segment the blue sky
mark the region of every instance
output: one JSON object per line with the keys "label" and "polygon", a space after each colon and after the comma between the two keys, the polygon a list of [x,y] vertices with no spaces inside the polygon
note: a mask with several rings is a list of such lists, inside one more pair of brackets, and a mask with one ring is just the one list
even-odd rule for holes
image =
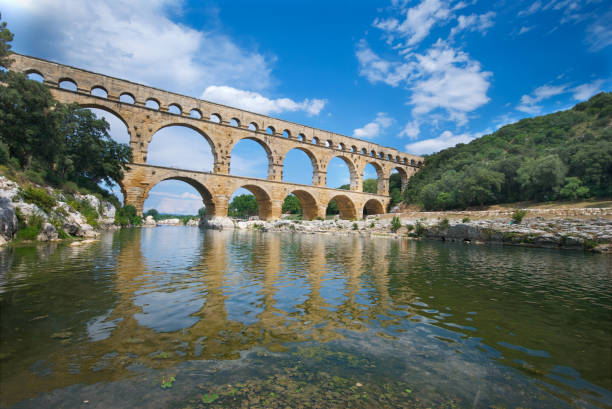
{"label": "blue sky", "polygon": [[[445,1],[441,0],[325,2],[285,1],[254,2],[248,1],[216,2],[149,0],[83,2],[76,0],[0,0],[2,16],[16,36],[12,47],[16,51],[243,108],[391,146],[414,154],[426,154],[488,134],[507,122],[568,108],[602,90],[610,91],[612,83],[612,3],[601,0],[485,1]],[[190,131],[169,128],[154,136],[149,161],[166,165],[188,164],[192,169],[211,169],[210,149]],[[155,187],[145,206],[188,214],[201,205],[196,192],[180,182],[165,182]],[[233,151],[232,173],[265,176],[268,161],[259,146],[243,141]],[[305,156],[292,151],[284,176],[291,181],[310,183],[311,165]],[[348,170],[338,159],[329,169],[328,184],[334,187],[347,182]],[[108,117],[115,138],[126,138],[121,124]],[[180,150],[178,140],[191,140],[189,151]]]}

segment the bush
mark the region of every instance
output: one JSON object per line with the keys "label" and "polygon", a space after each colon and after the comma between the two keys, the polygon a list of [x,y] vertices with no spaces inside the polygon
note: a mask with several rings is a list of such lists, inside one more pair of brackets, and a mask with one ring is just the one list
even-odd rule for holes
{"label": "bush", "polygon": [[391,223],[391,231],[394,233],[398,231],[401,227],[401,222],[399,217],[397,216],[393,216]]}
{"label": "bush", "polygon": [[415,232],[418,237],[420,237],[424,234],[425,228],[425,226],[421,223],[417,221],[415,227]]}
{"label": "bush", "polygon": [[448,229],[449,225],[449,220],[450,219],[446,218],[444,219],[438,223],[438,227],[441,229]]}
{"label": "bush", "polygon": [[372,228],[376,227],[375,226],[375,223],[373,222],[371,222],[369,227]]}
{"label": "bush", "polygon": [[43,223],[45,222],[43,217],[39,215],[32,215],[27,218],[26,225],[19,229],[16,236],[17,240],[35,240],[42,228]]}
{"label": "bush", "polygon": [[410,232],[413,230],[414,230],[415,226],[411,224],[407,224],[406,227],[407,231]]}
{"label": "bush", "polygon": [[91,205],[89,201],[84,199],[82,200],[68,200],[68,204],[74,209],[84,216],[88,224],[95,228],[99,227],[99,223],[98,221],[99,215],[97,210]]}
{"label": "bush", "polygon": [[354,230],[358,230],[358,226],[357,223],[353,223],[352,228]]}
{"label": "bush", "polygon": [[137,215],[136,208],[131,205],[127,205],[116,210],[115,216],[115,224],[123,227],[132,226],[138,226],[142,224],[142,219]]}
{"label": "bush", "polygon": [[526,210],[521,209],[517,209],[512,213],[511,217],[514,224],[520,224],[522,221],[527,212]]}
{"label": "bush", "polygon": [[466,223],[470,222],[470,218],[468,217],[464,217],[462,220],[463,223]]}
{"label": "bush", "polygon": [[27,187],[26,189],[21,191],[21,195],[24,201],[28,203],[34,204],[47,213],[49,213],[52,209],[57,203],[53,197],[49,195],[47,191],[43,189],[31,187]]}

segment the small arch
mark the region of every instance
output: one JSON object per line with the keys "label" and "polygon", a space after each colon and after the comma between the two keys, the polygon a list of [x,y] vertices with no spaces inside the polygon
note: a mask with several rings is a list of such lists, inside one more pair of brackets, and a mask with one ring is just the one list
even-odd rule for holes
{"label": "small arch", "polygon": [[258,125],[256,123],[252,122],[250,124],[249,122],[248,129],[254,131],[258,131]]}
{"label": "small arch", "polygon": [[93,86],[90,92],[92,94],[91,95],[103,98],[108,98],[108,93],[106,89],[104,87],[100,86]]}
{"label": "small arch", "polygon": [[30,80],[36,81],[40,83],[44,83],[44,76],[39,71],[32,69],[25,71],[25,73],[26,77]]}
{"label": "small arch", "polygon": [[181,115],[182,113],[182,109],[178,104],[174,103],[168,106],[168,112],[177,115]]}
{"label": "small arch", "polygon": [[196,108],[195,108],[190,111],[190,117],[196,119],[200,119],[202,118],[202,114],[200,110]]}
{"label": "small arch", "polygon": [[363,217],[370,215],[380,214],[384,214],[384,208],[382,204],[379,200],[372,198],[374,199],[370,199],[364,204],[363,211]]}
{"label": "small arch", "polygon": [[396,162],[400,163],[401,161],[400,157],[398,154],[395,159]]}
{"label": "small arch", "polygon": [[356,153],[358,153],[358,149],[354,144],[351,148],[351,152]]}
{"label": "small arch", "polygon": [[414,167],[416,166],[416,161],[413,159],[410,160],[410,165]]}
{"label": "small arch", "polygon": [[289,130],[285,129],[282,133],[282,136],[286,138],[290,138],[291,136],[291,132]]}
{"label": "small arch", "polygon": [[373,150],[370,152],[370,156],[372,157],[376,157],[376,153],[375,150]]}
{"label": "small arch", "polygon": [[135,103],[135,99],[133,95],[129,93],[125,92],[119,95],[119,101],[123,103],[133,104]]}
{"label": "small arch", "polygon": [[302,212],[302,218],[305,220],[314,220],[319,216],[318,211],[318,205],[316,200],[314,196],[305,190],[298,189],[293,191],[290,193],[296,196],[299,200]]}
{"label": "small arch", "polygon": [[340,142],[338,145],[338,149],[344,151],[346,150],[346,145],[344,143]]}
{"label": "small arch", "polygon": [[212,122],[217,123],[221,123],[222,121],[220,114],[214,113],[212,115],[211,113],[209,120]]}
{"label": "small arch", "polygon": [[363,155],[367,155],[368,153],[366,148],[362,148],[361,153]]}
{"label": "small arch", "polygon": [[333,141],[330,139],[326,141],[325,144],[326,147],[333,147],[334,145]]}
{"label": "small arch", "polygon": [[306,139],[305,135],[303,133],[299,133],[297,139],[300,141],[304,142]]}
{"label": "small arch", "polygon": [[385,157],[385,156],[384,152],[380,152],[378,156],[380,159],[384,159]]}
{"label": "small arch", "polygon": [[350,220],[356,220],[356,210],[355,206],[353,202],[349,197],[345,195],[339,194],[332,197],[328,203],[328,210],[332,200],[337,206],[339,215],[341,219]]}
{"label": "small arch", "polygon": [[266,129],[266,133],[270,135],[275,135],[276,133],[275,128],[271,126],[268,126]]}
{"label": "small arch", "polygon": [[67,90],[76,92],[78,90],[77,83],[73,80],[69,78],[63,78],[59,80],[58,84],[59,88],[61,88]]}
{"label": "small arch", "polygon": [[393,161],[393,156],[391,154],[387,154],[387,160],[389,161]]}
{"label": "small arch", "polygon": [[422,161],[418,161],[417,165],[418,167],[422,167],[423,166],[423,162]]}
{"label": "small arch", "polygon": [[409,163],[407,158],[403,158],[402,162],[403,162],[404,165],[408,165],[408,163]]}
{"label": "small arch", "polygon": [[313,143],[311,144],[319,145],[320,141],[318,137],[314,136],[316,137],[313,137],[311,142]]}
{"label": "small arch", "polygon": [[231,126],[236,127],[240,127],[240,121],[236,118],[231,118],[229,124]]}
{"label": "small arch", "polygon": [[160,106],[160,105],[159,101],[153,98],[146,99],[145,106],[151,109],[158,110],[159,110]]}

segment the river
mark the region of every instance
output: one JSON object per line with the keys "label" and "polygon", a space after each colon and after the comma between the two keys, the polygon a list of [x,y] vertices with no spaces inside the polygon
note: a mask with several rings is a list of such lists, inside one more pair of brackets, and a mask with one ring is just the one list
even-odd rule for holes
{"label": "river", "polygon": [[75,246],[65,243],[14,246],[0,249],[0,407],[16,408],[122,408],[289,407],[526,408],[603,408],[612,406],[612,256],[571,251],[489,246],[348,236],[246,231],[202,231],[197,228],[172,226],[103,233],[99,242]]}

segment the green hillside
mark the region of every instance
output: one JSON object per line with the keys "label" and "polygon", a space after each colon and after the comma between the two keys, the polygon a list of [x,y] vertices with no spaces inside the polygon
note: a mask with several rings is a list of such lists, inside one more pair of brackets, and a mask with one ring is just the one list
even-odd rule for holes
{"label": "green hillside", "polygon": [[597,197],[612,197],[612,93],[601,93],[569,110],[533,118],[524,119],[516,123],[502,127],[497,131],[466,144],[461,144],[426,157],[424,168],[409,180],[404,197],[406,203],[419,204],[426,210],[456,209],[476,205],[482,205],[530,200],[543,201]]}

